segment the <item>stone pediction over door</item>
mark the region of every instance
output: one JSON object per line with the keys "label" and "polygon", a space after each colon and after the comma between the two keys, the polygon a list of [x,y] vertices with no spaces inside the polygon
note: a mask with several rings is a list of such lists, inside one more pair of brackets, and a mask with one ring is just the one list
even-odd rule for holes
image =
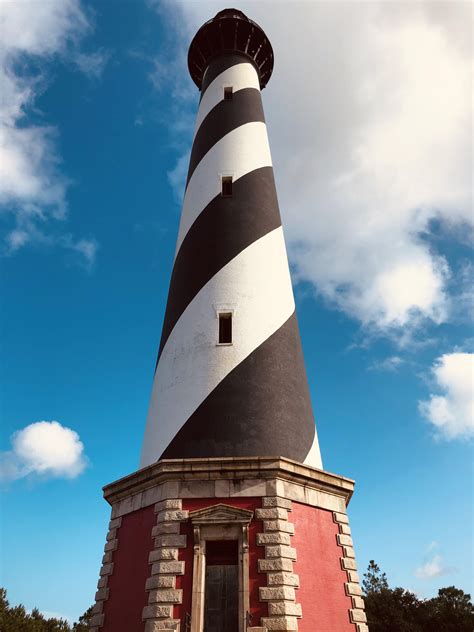
{"label": "stone pediction over door", "polygon": [[226,9],[199,29],[189,49],[189,69],[201,95],[174,262],[141,459],[142,468],[162,458],[281,455],[322,468],[300,339],[260,90],[269,81],[273,66],[273,50],[263,31],[239,11]]}
{"label": "stone pediction over door", "polygon": [[103,488],[112,509],[90,630],[96,632],[368,632],[346,508],[355,484],[349,479],[323,471],[308,390],[260,92],[272,76],[273,51],[262,29],[240,12],[230,8],[217,14],[198,31],[189,49],[189,69],[201,95],[175,257],[141,460],[141,469]]}

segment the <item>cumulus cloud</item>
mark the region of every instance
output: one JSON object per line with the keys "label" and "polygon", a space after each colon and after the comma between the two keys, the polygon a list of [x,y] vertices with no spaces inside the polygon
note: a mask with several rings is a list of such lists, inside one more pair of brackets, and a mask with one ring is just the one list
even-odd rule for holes
{"label": "cumulus cloud", "polygon": [[[453,274],[445,257],[430,245],[430,233],[434,221],[454,239],[461,226],[464,234],[472,230],[471,195],[471,10],[467,3],[364,3],[275,3],[269,13],[267,4],[244,1],[238,6],[264,27],[275,49],[275,72],[264,97],[278,189],[290,256],[298,279],[311,282],[316,291],[330,303],[360,321],[370,332],[397,333],[401,328],[412,331],[425,322],[439,324],[449,319],[453,308],[449,290]],[[200,25],[222,8],[217,2],[168,2],[168,17],[184,48]],[[176,27],[178,9],[181,13],[180,28]],[[179,74],[185,79],[186,69],[183,64]]]}
{"label": "cumulus cloud", "polygon": [[455,353],[441,355],[435,362],[431,370],[434,386],[437,393],[431,394],[429,399],[418,403],[420,412],[434,427],[437,436],[444,439],[469,438],[474,435],[474,353],[453,352]]}
{"label": "cumulus cloud", "polygon": [[36,243],[62,246],[79,252],[87,240],[65,240],[50,230],[52,221],[65,219],[67,212],[67,195],[68,179],[61,173],[61,160],[57,146],[57,130],[51,125],[29,125],[27,115],[44,86],[44,75],[28,73],[28,62],[32,59],[46,63],[56,56],[76,56],[75,62],[85,73],[98,75],[104,64],[104,52],[83,56],[76,50],[79,40],[92,29],[78,0],[50,0],[46,2],[8,2],[0,0],[0,19],[2,38],[0,44],[0,82],[2,89],[0,120],[0,207],[7,230],[3,246],[3,254],[12,254],[27,244]]}
{"label": "cumulus cloud", "polygon": [[12,436],[12,447],[10,451],[0,453],[0,479],[5,481],[16,480],[33,474],[44,476],[74,478],[83,472],[86,466],[86,459],[84,455],[84,446],[76,432],[56,421],[41,421],[30,424]]}

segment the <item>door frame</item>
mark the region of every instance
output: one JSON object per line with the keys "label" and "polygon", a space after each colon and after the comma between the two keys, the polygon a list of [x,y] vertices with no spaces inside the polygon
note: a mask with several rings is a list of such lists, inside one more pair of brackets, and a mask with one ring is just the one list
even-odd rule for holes
{"label": "door frame", "polygon": [[193,526],[194,544],[193,575],[191,622],[191,632],[204,632],[205,575],[206,567],[206,541],[213,540],[238,540],[238,579],[239,601],[239,632],[245,632],[246,621],[249,608],[249,525],[253,517],[253,511],[241,509],[220,503],[209,507],[190,512],[189,517]]}

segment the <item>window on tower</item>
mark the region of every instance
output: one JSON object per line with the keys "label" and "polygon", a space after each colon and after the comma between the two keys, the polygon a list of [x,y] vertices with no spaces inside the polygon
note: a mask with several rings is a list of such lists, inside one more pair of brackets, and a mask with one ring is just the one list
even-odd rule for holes
{"label": "window on tower", "polygon": [[233,99],[233,87],[224,87],[224,100],[229,101]]}
{"label": "window on tower", "polygon": [[222,176],[221,183],[222,187],[221,191],[223,197],[230,197],[232,196],[232,192],[233,182],[232,176]]}
{"label": "window on tower", "polygon": [[218,314],[219,320],[219,344],[232,344],[232,313],[228,312],[224,312]]}

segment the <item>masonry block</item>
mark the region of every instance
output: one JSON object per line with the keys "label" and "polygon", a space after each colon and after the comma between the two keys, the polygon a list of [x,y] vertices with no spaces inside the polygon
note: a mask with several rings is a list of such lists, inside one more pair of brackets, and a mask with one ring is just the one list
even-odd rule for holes
{"label": "masonry block", "polygon": [[279,507],[287,509],[289,511],[291,511],[292,501],[288,499],[280,497],[274,496],[276,497],[264,497],[262,500],[262,507],[267,508]]}
{"label": "masonry block", "polygon": [[273,632],[298,631],[298,623],[296,617],[285,616],[287,617],[262,617],[261,622],[264,626],[269,632]]}
{"label": "masonry block", "polygon": [[187,520],[189,516],[188,511],[178,510],[167,510],[161,511],[157,514],[157,522],[179,521],[183,521]]}
{"label": "masonry block", "polygon": [[280,559],[258,559],[258,571],[263,573],[264,572],[275,572],[279,571],[292,572],[293,570],[293,564],[291,560],[286,558]]}
{"label": "masonry block", "polygon": [[276,587],[260,587],[259,590],[260,601],[271,601],[282,600],[295,601],[295,591],[293,587],[285,586],[280,586]]}
{"label": "masonry block", "polygon": [[294,524],[280,520],[265,520],[263,524],[265,532],[277,531],[281,531],[289,534],[294,536]]}
{"label": "masonry block", "polygon": [[360,583],[360,578],[358,572],[353,570],[348,570],[347,572],[349,581],[355,583]]}
{"label": "masonry block", "polygon": [[255,511],[256,518],[259,520],[288,520],[288,513],[287,509],[282,508],[278,507],[272,508],[257,508]]}
{"label": "masonry block", "polygon": [[149,602],[169,603],[178,604],[182,602],[183,591],[180,589],[159,589],[152,591],[149,595]]}
{"label": "masonry block", "polygon": [[266,558],[287,558],[292,560],[296,560],[296,549],[292,547],[283,545],[276,545],[272,546],[265,546],[265,552]]}
{"label": "masonry block", "polygon": [[110,563],[112,561],[113,553],[112,551],[109,551],[105,552],[102,558],[102,564]]}
{"label": "masonry block", "polygon": [[107,600],[109,595],[109,588],[101,588],[96,592],[95,597],[95,601],[100,601]]}
{"label": "masonry block", "polygon": [[109,563],[103,565],[100,570],[100,576],[104,576],[111,575],[113,572],[114,565],[113,563]]}
{"label": "masonry block", "polygon": [[155,504],[155,513],[161,512],[165,510],[182,510],[182,499],[165,499]]}
{"label": "masonry block", "polygon": [[119,517],[111,520],[110,519],[109,526],[109,530],[116,529],[120,527],[122,523],[122,519],[123,518]]}
{"label": "masonry block", "polygon": [[271,616],[283,616],[287,615],[292,616],[302,617],[301,605],[290,601],[285,601],[281,602],[268,602],[268,614]]}
{"label": "masonry block", "polygon": [[160,547],[182,548],[186,548],[186,535],[170,534],[162,534],[157,537],[155,541],[155,546]]}
{"label": "masonry block", "polygon": [[98,601],[100,602],[96,602],[92,608],[92,614],[100,614],[104,611],[103,610],[104,601]]}
{"label": "masonry block", "polygon": [[300,583],[299,576],[293,573],[279,572],[281,573],[268,573],[267,578],[267,582],[269,586],[283,586],[283,585],[295,587],[299,587]]}
{"label": "masonry block", "polygon": [[364,610],[360,609],[352,609],[348,612],[350,613],[351,622],[356,623],[366,623],[367,621],[366,615]]}
{"label": "masonry block", "polygon": [[339,545],[344,546],[352,547],[353,546],[353,542],[351,536],[343,534],[337,534],[337,541]]}
{"label": "masonry block", "polygon": [[160,561],[152,565],[151,575],[160,574],[183,575],[185,568],[185,561]]}
{"label": "masonry block", "polygon": [[154,575],[146,580],[145,588],[147,591],[155,589],[164,588],[175,588],[176,584],[176,577],[172,575]]}
{"label": "masonry block", "polygon": [[154,617],[159,618],[167,619],[172,618],[173,614],[173,610],[174,606],[166,604],[158,604],[154,603],[151,599],[152,597],[152,593],[150,593],[149,598],[149,605],[154,607],[153,608]]}
{"label": "masonry block", "polygon": [[275,545],[280,544],[289,546],[291,542],[289,533],[279,532],[269,532],[267,533],[261,533],[257,534],[257,545]]}
{"label": "masonry block", "polygon": [[344,570],[356,570],[357,566],[356,562],[354,558],[341,558],[341,565]]}
{"label": "masonry block", "polygon": [[152,528],[152,537],[157,537],[164,534],[176,534],[176,535],[180,533],[180,522],[163,522],[158,524]]}
{"label": "masonry block", "polygon": [[100,627],[103,625],[104,619],[104,614],[95,614],[90,618],[89,622],[89,626],[95,627],[94,626]]}
{"label": "masonry block", "polygon": [[333,512],[333,517],[335,522],[347,524],[349,524],[349,520],[347,514],[342,513],[338,512]]}
{"label": "masonry block", "polygon": [[350,582],[345,584],[345,586],[346,594],[350,596],[354,595],[355,596],[360,596],[362,595],[362,591],[360,585],[355,583],[350,583]]}
{"label": "masonry block", "polygon": [[145,624],[145,632],[179,632],[180,628],[180,620],[174,620],[169,619],[165,620],[156,620],[148,619]]}
{"label": "masonry block", "polygon": [[178,560],[178,549],[164,548],[159,548],[150,552],[149,557],[149,562],[151,563],[156,562],[162,560],[167,560],[169,561]]}
{"label": "masonry block", "polygon": [[104,547],[104,551],[107,552],[115,551],[117,549],[118,545],[118,540],[116,539],[112,539],[114,540],[107,541]]}
{"label": "masonry block", "polygon": [[145,606],[143,609],[142,616],[142,620],[153,620],[154,625],[145,625],[145,631],[158,631],[179,630],[180,621],[168,618],[161,618],[158,616],[161,610],[161,606],[157,604]]}
{"label": "masonry block", "polygon": [[356,609],[364,609],[365,607],[364,601],[362,597],[354,596],[352,596],[351,599],[353,608]]}
{"label": "masonry block", "polygon": [[100,577],[98,581],[97,586],[98,589],[103,588],[107,586],[108,577],[106,576],[102,577]]}

